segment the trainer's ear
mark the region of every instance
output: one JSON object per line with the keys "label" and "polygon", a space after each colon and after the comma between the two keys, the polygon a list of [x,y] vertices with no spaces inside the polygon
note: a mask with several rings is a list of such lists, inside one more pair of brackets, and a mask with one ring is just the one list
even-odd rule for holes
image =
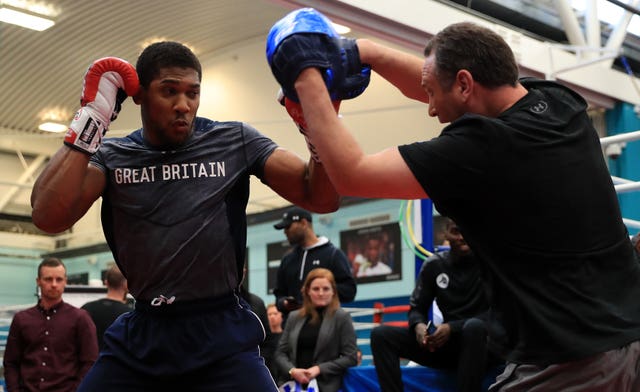
{"label": "trainer's ear", "polygon": [[473,91],[474,83],[473,77],[469,71],[462,69],[456,75],[456,84],[455,88],[460,90],[458,92],[465,98],[465,101]]}

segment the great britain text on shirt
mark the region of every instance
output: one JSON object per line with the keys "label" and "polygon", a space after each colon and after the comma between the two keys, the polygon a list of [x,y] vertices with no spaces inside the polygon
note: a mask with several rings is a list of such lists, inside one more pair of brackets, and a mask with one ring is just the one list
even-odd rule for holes
{"label": "great britain text on shirt", "polygon": [[151,166],[139,168],[118,168],[114,170],[114,179],[117,184],[133,184],[160,181],[167,181],[197,178],[216,177],[222,177],[226,176],[226,166],[224,161],[221,162],[213,161],[214,162],[171,164],[156,166]]}

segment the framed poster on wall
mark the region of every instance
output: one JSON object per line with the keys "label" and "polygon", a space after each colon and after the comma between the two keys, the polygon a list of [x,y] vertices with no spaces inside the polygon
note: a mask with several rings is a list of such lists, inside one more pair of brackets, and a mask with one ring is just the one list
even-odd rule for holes
{"label": "framed poster on wall", "polygon": [[390,223],[388,224],[378,225],[343,231],[340,234],[340,246],[351,264],[353,273],[358,284],[398,280],[402,279],[402,266],[400,229],[398,223]]}

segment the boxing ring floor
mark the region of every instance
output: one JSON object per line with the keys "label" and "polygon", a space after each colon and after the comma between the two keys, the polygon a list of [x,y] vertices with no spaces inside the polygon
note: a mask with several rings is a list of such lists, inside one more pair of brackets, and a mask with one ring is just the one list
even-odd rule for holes
{"label": "boxing ring floor", "polygon": [[[455,371],[448,371],[433,369],[421,366],[402,366],[401,368],[404,387],[404,392],[456,392],[456,375]],[[378,381],[374,366],[368,365],[349,368],[343,380],[343,384],[341,392],[380,392]],[[488,387],[494,382],[496,377],[503,371],[503,365],[490,370],[486,375],[482,387],[482,391],[487,391]]]}

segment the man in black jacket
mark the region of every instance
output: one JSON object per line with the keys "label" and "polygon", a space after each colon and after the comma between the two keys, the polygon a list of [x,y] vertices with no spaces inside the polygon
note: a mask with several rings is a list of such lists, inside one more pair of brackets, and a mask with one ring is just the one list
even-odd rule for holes
{"label": "man in black jacket", "polygon": [[302,302],[301,287],[309,271],[320,267],[328,269],[333,273],[338,287],[338,295],[341,303],[346,303],[354,300],[356,293],[356,283],[351,271],[349,262],[345,254],[325,237],[318,237],[314,231],[312,223],[312,215],[307,211],[298,207],[294,207],[283,214],[282,220],[274,225],[277,230],[283,229],[290,244],[294,246],[291,252],[287,253],[283,258],[278,269],[276,286],[274,292],[277,308],[283,313],[283,323],[289,312],[299,308]]}
{"label": "man in black jacket", "polygon": [[[414,290],[410,299],[410,308],[408,316],[409,328],[395,327],[382,325],[373,329],[371,335],[371,347],[382,392],[403,391],[399,359],[406,358],[428,367],[446,369],[457,369],[458,390],[479,392],[488,363],[496,365],[497,361],[493,356],[488,360],[487,340],[488,328],[484,320],[489,307],[478,263],[455,223],[448,218],[446,228],[445,238],[449,241],[451,250],[433,255],[423,263]],[[443,316],[443,323],[432,329],[429,314],[434,298]]]}

